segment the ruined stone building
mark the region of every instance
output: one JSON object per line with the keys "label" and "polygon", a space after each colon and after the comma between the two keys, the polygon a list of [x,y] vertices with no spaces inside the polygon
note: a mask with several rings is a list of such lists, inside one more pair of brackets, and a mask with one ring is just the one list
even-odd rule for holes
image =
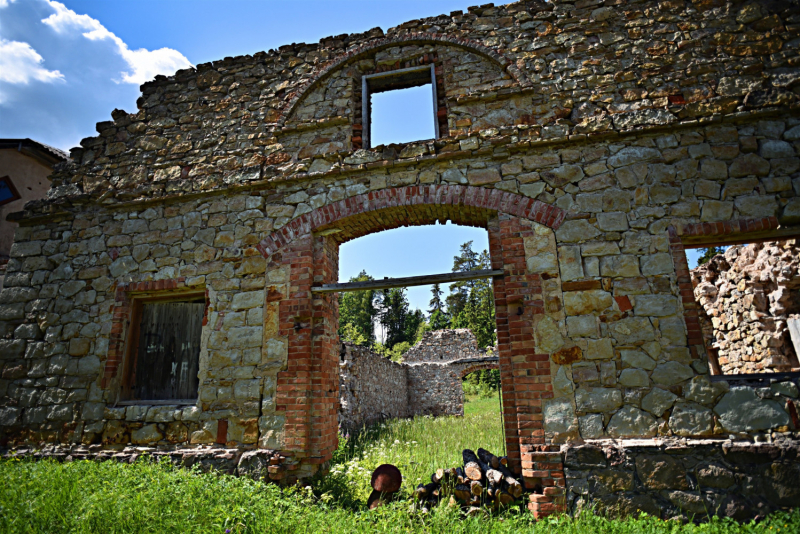
{"label": "ruined stone building", "polygon": [[800,349],[800,261],[800,249],[796,239],[790,241],[733,246],[691,272],[695,295],[705,314],[700,313],[701,323],[708,348],[717,351],[717,358],[723,372],[734,374],[748,373],[800,371],[798,356]]}
{"label": "ruined stone building", "polygon": [[472,372],[488,369],[498,369],[498,357],[478,348],[474,335],[467,329],[429,331],[425,333],[421,341],[406,352],[401,363],[394,362],[366,348],[346,343],[342,344],[339,387],[339,427],[346,431],[359,429],[363,426],[393,418],[403,418],[424,415],[438,416],[447,415],[463,415],[465,402],[462,379]]}
{"label": "ruined stone building", "polygon": [[[336,294],[314,292],[312,288],[337,281],[339,244],[384,229],[446,221],[488,229],[492,268],[504,271],[493,279],[506,446],[512,464],[531,491],[530,508],[538,517],[584,503],[664,514],[704,509],[736,517],[798,504],[797,374],[783,373],[755,380],[730,375],[705,344],[685,248],[795,238],[800,232],[800,12],[797,1],[653,0],[557,0],[481,6],[399,25],[207,63],[143,84],[137,111],[117,110],[54,171],[49,197],[9,216],[18,225],[0,300],[0,437],[7,448],[52,442],[96,455],[113,455],[132,443],[172,457],[216,455],[218,467],[249,472],[243,460],[268,459],[270,479],[291,481],[324,469],[337,445],[340,352]],[[420,85],[432,88],[436,137],[400,145],[372,146],[370,94]]]}

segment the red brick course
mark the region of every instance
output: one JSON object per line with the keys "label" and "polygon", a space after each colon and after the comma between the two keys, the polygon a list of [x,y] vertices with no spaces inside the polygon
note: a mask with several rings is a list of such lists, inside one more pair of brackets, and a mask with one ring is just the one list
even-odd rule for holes
{"label": "red brick course", "polygon": [[566,218],[566,212],[561,209],[527,197],[499,190],[470,186],[440,184],[392,188],[361,194],[319,208],[296,218],[261,241],[257,248],[267,258],[297,238],[333,225],[342,231],[334,235],[335,240],[340,243],[375,232],[407,225],[431,224],[439,220],[451,219],[454,223],[486,227],[486,222],[496,211],[537,222],[556,230]]}

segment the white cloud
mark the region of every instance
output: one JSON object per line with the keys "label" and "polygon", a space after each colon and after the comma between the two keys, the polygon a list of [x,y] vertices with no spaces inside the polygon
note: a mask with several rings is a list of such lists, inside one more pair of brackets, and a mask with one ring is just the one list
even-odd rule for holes
{"label": "white cloud", "polygon": [[7,7],[8,7],[8,5],[15,2],[15,0],[0,0],[0,9]]}
{"label": "white cloud", "polygon": [[123,82],[136,84],[140,84],[152,79],[158,74],[170,75],[180,69],[187,68],[192,66],[188,59],[175,49],[163,48],[151,51],[143,48],[136,50],[131,50],[125,42],[107,29],[97,20],[87,15],[80,15],[69,9],[62,3],[51,0],[47,0],[49,4],[56,12],[41,21],[59,34],[63,34],[72,31],[82,31],[84,37],[92,41],[109,40],[115,44],[117,51],[130,67],[132,71],[121,73]]}
{"label": "white cloud", "polygon": [[40,65],[44,60],[28,43],[7,40],[0,38],[0,81],[12,84],[26,84],[33,80],[49,83],[62,80],[64,76],[57,70],[52,71],[44,68]]}

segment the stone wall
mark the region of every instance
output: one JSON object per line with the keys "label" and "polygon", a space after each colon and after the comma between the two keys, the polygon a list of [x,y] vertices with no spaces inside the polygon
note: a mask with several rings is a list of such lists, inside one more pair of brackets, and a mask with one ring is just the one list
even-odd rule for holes
{"label": "stone wall", "polygon": [[453,363],[433,363],[408,364],[408,380],[409,408],[414,414],[435,416],[450,415],[463,416],[464,396],[461,372],[466,365]]}
{"label": "stone wall", "polygon": [[798,358],[788,330],[788,319],[800,319],[800,249],[797,239],[786,241],[733,246],[692,271],[695,298],[705,311],[701,318],[707,345],[718,349],[718,360],[723,372],[730,374],[791,371],[800,369]]}
{"label": "stone wall", "polygon": [[776,511],[800,507],[800,488],[796,482],[800,477],[800,443],[785,436],[771,443],[758,443],[724,440],[662,440],[598,441],[579,446],[563,447],[563,453],[569,508],[574,512],[593,505],[598,512],[613,515],[637,515],[640,511],[664,519],[678,518],[700,520],[712,515],[744,520]]}
{"label": "stone wall", "polygon": [[375,353],[370,349],[343,342],[340,369],[340,378],[339,393],[340,397],[339,416],[339,425],[343,431],[355,430],[391,418],[402,418],[418,413],[409,409],[408,398],[408,371],[406,366],[392,361]]}
{"label": "stone wall", "polygon": [[444,329],[426,332],[420,342],[409,349],[403,356],[403,363],[430,362],[448,362],[456,359],[473,358],[482,358],[487,356],[486,351],[478,348],[476,339],[469,329]]}
{"label": "stone wall", "polygon": [[[709,367],[683,247],[702,241],[790,233],[800,222],[800,129],[797,2],[562,0],[477,7],[381,29],[205,64],[144,84],[136,113],[118,110],[55,171],[49,197],[12,216],[19,223],[0,300],[0,438],[4,442],[80,442],[121,448],[127,443],[168,446],[217,443],[279,450],[297,460],[301,477],[323,465],[336,447],[339,353],[336,296],[311,292],[313,285],[337,281],[338,244],[379,230],[449,221],[488,229],[492,267],[505,273],[493,280],[508,455],[529,486],[564,484],[558,468],[536,469],[560,443],[593,437],[641,437],[758,431],[762,423],[740,426],[725,417],[739,402],[769,411],[772,430],[797,427],[789,417],[793,406],[708,382]],[[208,313],[201,344],[198,399],[192,406],[121,405],[132,307],[139,298],[168,298],[190,290],[207,293]],[[436,68],[441,138],[386,147],[362,148],[359,82],[361,75],[427,64]],[[552,491],[533,504],[543,513],[559,498]]]}

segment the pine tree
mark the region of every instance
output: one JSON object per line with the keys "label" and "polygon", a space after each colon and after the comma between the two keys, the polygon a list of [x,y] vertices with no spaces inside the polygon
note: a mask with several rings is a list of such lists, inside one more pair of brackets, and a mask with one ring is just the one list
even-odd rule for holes
{"label": "pine tree", "polygon": [[436,283],[431,287],[432,297],[429,303],[430,308],[428,313],[432,314],[437,311],[443,312],[444,308],[441,298],[444,292],[440,289],[440,284]]}
{"label": "pine tree", "polygon": [[429,325],[431,330],[438,330],[445,329],[450,327],[450,321],[446,314],[443,311],[437,310],[430,315]]}
{"label": "pine tree", "polygon": [[396,344],[407,340],[406,322],[409,311],[409,305],[405,293],[405,288],[391,288],[379,292],[380,298],[380,322],[384,329],[385,334],[384,345],[386,348],[390,349]]}
{"label": "pine tree", "polygon": [[[455,283],[450,286],[451,294],[446,298],[452,328],[469,328],[475,336],[479,347],[492,346],[496,340],[495,327],[495,313],[492,282],[488,279],[482,279]],[[489,268],[491,264],[489,254],[486,250],[479,254],[472,250],[472,242],[467,242],[461,246],[461,255],[454,258],[454,272]]]}

